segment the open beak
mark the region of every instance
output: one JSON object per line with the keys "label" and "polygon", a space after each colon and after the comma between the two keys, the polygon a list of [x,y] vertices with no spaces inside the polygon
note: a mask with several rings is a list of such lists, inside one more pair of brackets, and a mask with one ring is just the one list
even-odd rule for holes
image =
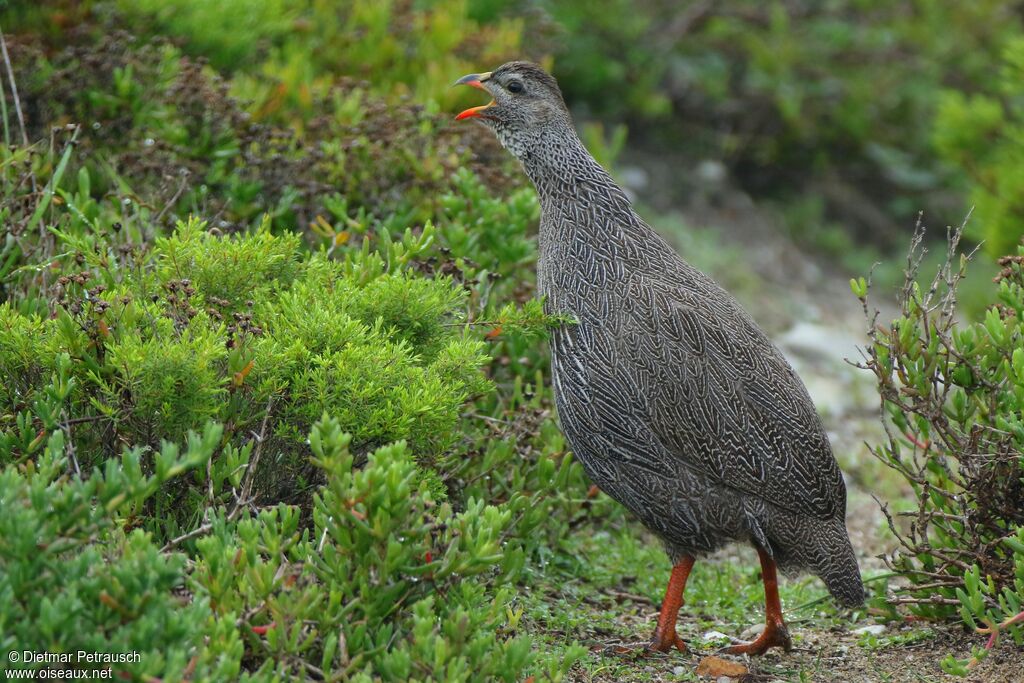
{"label": "open beak", "polygon": [[[476,74],[469,74],[457,80],[453,85],[468,85],[488,92],[483,83],[487,81],[491,76],[491,72],[487,72]],[[493,99],[487,104],[470,108],[458,114],[454,120],[461,120],[469,118],[481,118],[486,116],[482,112],[495,104]]]}

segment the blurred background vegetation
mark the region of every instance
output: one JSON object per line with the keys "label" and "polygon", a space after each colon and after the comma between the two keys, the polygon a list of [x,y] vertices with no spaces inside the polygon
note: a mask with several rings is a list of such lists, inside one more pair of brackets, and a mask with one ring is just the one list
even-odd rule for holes
{"label": "blurred background vegetation", "polygon": [[[28,96],[30,136],[55,121],[90,115],[107,128],[95,137],[110,140],[122,127],[153,133],[154,141],[181,143],[190,132],[160,111],[152,95],[199,97],[197,92],[167,92],[180,76],[180,58],[199,61],[186,67],[218,76],[210,87],[238,101],[248,122],[277,125],[304,136],[339,134],[320,127],[353,124],[360,107],[351,98],[368,97],[435,115],[467,100],[467,95],[450,87],[451,74],[496,64],[513,57],[534,59],[551,66],[580,122],[601,127],[610,162],[617,152],[658,154],[667,166],[720,162],[730,183],[758,200],[778,203],[798,241],[839,252],[865,245],[901,248],[918,211],[954,223],[968,203],[978,206],[968,237],[985,242],[992,257],[1003,254],[1020,239],[1019,166],[1022,68],[1021,3],[991,0],[963,4],[924,0],[898,4],[865,0],[814,2],[606,2],[597,13],[587,3],[486,1],[349,3],[228,0],[224,2],[53,2],[9,3],[6,13],[14,49],[23,48],[42,61],[15,60],[34,74],[24,88],[65,87],[42,101]],[[680,204],[697,192],[699,174],[678,173],[652,180],[648,200],[663,208]],[[211,130],[200,140],[212,155],[238,133]],[[117,37],[126,29],[153,52],[140,60]],[[113,79],[114,93],[89,92],[90,79]],[[79,72],[86,51],[96,67],[105,56],[99,73]],[[335,190],[345,168],[321,181]],[[133,120],[110,121],[121,107]],[[22,31],[34,37],[22,47],[17,38]],[[346,96],[339,101],[339,85],[347,82]]]}
{"label": "blurred background vegetation", "polygon": [[[576,639],[641,638],[649,623],[617,619],[624,601],[656,598],[666,561],[611,501],[591,489],[559,435],[547,385],[543,335],[549,321],[532,299],[537,202],[512,160],[478,127],[452,123],[452,114],[480,97],[449,86],[459,76],[525,57],[553,69],[585,140],[685,256],[733,290],[790,353],[812,352],[797,365],[825,415],[852,484],[909,505],[913,483],[891,473],[895,445],[871,462],[863,438],[879,440],[876,395],[818,357],[867,342],[859,304],[844,284],[871,269],[885,309],[893,309],[914,224],[957,225],[973,205],[964,243],[982,247],[960,287],[958,315],[1000,329],[982,364],[988,379],[961,427],[982,412],[997,430],[1012,424],[981,408],[1016,358],[1019,331],[991,324],[995,273],[1009,284],[1024,220],[1024,2],[919,0],[729,1],[582,1],[431,0],[9,0],[0,4],[3,37],[0,286],[0,502],[20,510],[0,536],[0,647],[76,651],[103,643],[147,653],[129,676],[201,680],[300,678],[350,680],[556,680],[580,674],[619,681],[646,674],[578,646]],[[761,598],[754,568],[725,561],[713,576],[696,577],[687,636],[699,642],[705,627],[749,620]],[[965,570],[920,617],[987,624],[1013,615],[1013,581],[1024,591],[1024,562],[1000,553],[1000,584],[957,595]],[[789,603],[819,605],[821,587],[804,580],[786,588]],[[1000,394],[1000,414],[1012,414],[1024,401],[1015,385]],[[945,230],[925,237],[935,248],[922,269],[941,262]],[[900,619],[878,582],[875,614]],[[947,379],[931,364],[899,380]],[[929,425],[917,421],[911,446],[929,442]],[[879,353],[923,358],[908,342]],[[1002,315],[1014,315],[1015,292],[999,294]],[[868,514],[865,533],[879,535],[884,523]],[[992,524],[1010,533],[1020,525],[1005,515]],[[927,555],[909,565],[935,570]],[[904,320],[921,314],[904,300]],[[917,330],[929,350],[928,320]]]}

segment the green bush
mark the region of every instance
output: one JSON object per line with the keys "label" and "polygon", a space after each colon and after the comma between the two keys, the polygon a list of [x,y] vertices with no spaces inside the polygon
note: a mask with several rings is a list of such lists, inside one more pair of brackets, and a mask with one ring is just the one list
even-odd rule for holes
{"label": "green bush", "polygon": [[[0,148],[0,188],[10,232],[0,250],[0,368],[9,379],[0,390],[0,516],[21,526],[0,541],[0,597],[0,629],[5,649],[136,651],[142,660],[112,667],[125,677],[204,681],[326,678],[326,671],[344,680],[560,680],[582,650],[567,642],[552,654],[536,652],[520,627],[516,586],[591,510],[606,509],[586,497],[588,485],[556,427],[543,377],[546,359],[536,340],[553,321],[532,298],[536,198],[516,185],[504,166],[475,157],[448,119],[402,101],[399,91],[413,68],[404,53],[382,56],[376,86],[324,73],[329,58],[253,22],[224,44],[221,59],[244,53],[260,64],[240,64],[230,79],[182,54],[206,51],[201,30],[239,6],[197,9],[180,3],[181,17],[149,5],[143,31],[197,30],[182,46],[103,29],[103,15],[75,14],[87,23],[58,45],[32,41],[14,63],[33,138],[52,135],[52,144]],[[430,21],[431,30],[470,40],[460,6],[414,11],[397,5],[372,21]],[[262,94],[256,85],[283,64],[311,71],[311,90]],[[322,18],[336,10],[319,3],[309,11]],[[440,73],[416,80],[425,93]]]}
{"label": "green bush", "polygon": [[[75,142],[83,152],[73,157],[64,189],[75,210],[65,219],[74,227],[100,228],[94,220],[107,202],[115,205],[125,243],[147,242],[192,215],[217,216],[213,226],[222,233],[259,226],[268,214],[271,229],[305,232],[313,239],[336,239],[339,247],[385,223],[391,232],[440,216],[438,198],[452,187],[452,174],[461,166],[488,174],[490,187],[508,187],[511,183],[501,164],[481,163],[464,142],[471,129],[451,126],[450,117],[401,101],[395,104],[360,81],[332,75],[317,92],[301,102],[282,103],[271,110],[235,78],[229,83],[160,38],[145,41],[115,30],[95,41],[74,42],[52,52],[28,52],[17,73],[29,119],[29,135],[36,139],[50,136],[51,127],[73,121],[84,125]],[[36,150],[4,149],[4,171],[13,187],[25,169],[20,160],[28,155],[40,180],[51,170]],[[12,253],[8,244],[0,256],[6,261]],[[22,265],[15,255],[10,267]]]}
{"label": "green bush", "polygon": [[[209,608],[201,599],[183,603],[176,594],[184,585],[185,556],[162,553],[149,534],[139,529],[130,531],[136,511],[166,482],[208,462],[219,442],[220,428],[209,424],[201,436],[191,434],[184,454],[167,442],[156,455],[133,449],[82,477],[67,477],[74,455],[63,431],[54,432],[36,458],[19,466],[7,465],[0,474],[0,501],[4,502],[0,546],[0,628],[3,671],[19,668],[7,654],[24,650],[69,655],[72,669],[108,668],[76,659],[78,651],[138,656],[115,665],[131,677],[182,677],[203,634]],[[143,474],[143,460],[153,474]]]}
{"label": "green bush", "polygon": [[993,258],[1014,251],[1024,235],[1024,201],[1020,189],[1024,184],[1024,64],[1024,38],[1017,37],[1006,46],[1002,67],[993,83],[979,94],[968,95],[954,90],[946,93],[939,110],[935,137],[938,150],[960,167],[970,181],[971,200],[975,207],[972,236],[984,241],[986,253]]}
{"label": "green bush", "polygon": [[204,230],[204,226],[193,221],[180,227],[177,232],[165,239],[158,239],[155,244],[160,279],[165,283],[191,281],[185,288],[191,286],[206,300],[214,302],[217,298],[228,303],[219,305],[229,311],[241,310],[247,301],[269,297],[279,290],[287,290],[302,270],[298,250],[300,239],[296,234],[273,235],[269,233],[266,219],[261,230],[242,236],[216,236]]}
{"label": "green bush", "polygon": [[[97,399],[108,411],[119,410],[113,429],[129,443],[151,443],[157,438],[179,439],[188,431],[218,416],[226,391],[226,382],[220,369],[225,365],[227,351],[214,332],[200,320],[182,330],[180,335],[174,333],[170,324],[145,339],[141,333],[122,332],[117,340],[107,345],[105,363],[101,370],[110,372],[113,381],[103,383]],[[72,415],[79,413],[72,407]]]}
{"label": "green bush", "polygon": [[434,502],[408,449],[402,443],[380,448],[357,470],[338,422],[327,419],[317,423],[309,437],[315,464],[325,472],[326,483],[314,498],[313,529],[302,531],[296,510],[281,506],[236,524],[221,516],[214,521],[212,534],[196,542],[198,557],[193,577],[196,593],[210,603],[215,619],[239,630],[260,672],[298,678],[334,670],[350,680],[469,680],[481,675],[490,680],[518,680],[534,659],[527,640],[503,634],[509,590],[502,588],[521,568],[522,553],[500,551],[501,538],[511,522],[511,512],[471,501],[463,512],[455,514],[449,504]]}
{"label": "green bush", "polygon": [[[193,220],[136,257],[134,269],[110,259],[106,237],[56,271],[54,314],[44,319],[3,304],[0,364],[19,375],[4,397],[0,425],[0,500],[20,512],[3,518],[17,526],[0,544],[0,594],[21,596],[0,608],[0,624],[18,624],[3,644],[20,650],[138,652],[141,661],[113,667],[129,675],[202,680],[297,678],[334,670],[350,680],[520,680],[530,671],[558,681],[581,650],[570,646],[557,655],[539,655],[516,629],[513,583],[524,579],[524,563],[578,514],[586,485],[579,467],[568,457],[548,409],[551,396],[519,386],[506,401],[494,402],[481,368],[488,360],[472,326],[463,325],[466,289],[421,261],[434,243],[434,228],[334,253],[305,253],[294,235],[253,232],[220,237]],[[500,438],[461,415],[473,395],[482,396],[481,409],[537,421],[543,430]],[[534,304],[521,311],[507,305],[497,314],[508,330],[540,331],[549,322]],[[190,439],[185,456],[162,440],[172,435]],[[485,475],[507,467],[508,478]],[[128,444],[119,461],[108,456]]]}
{"label": "green bush", "polygon": [[337,75],[364,80],[372,92],[390,97],[412,96],[419,105],[450,107],[466,95],[450,88],[453,73],[462,74],[513,58],[521,53],[521,22],[502,18],[483,26],[469,16],[466,0],[415,3],[363,0],[340,3],[323,0],[260,3],[255,7],[244,0],[212,3],[201,0],[174,0],[170,2],[121,0],[117,6],[129,22],[150,26],[155,32],[180,39],[189,53],[203,56],[222,71],[242,71],[234,86],[255,102],[262,115],[276,114],[283,109],[306,109],[327,92]]}
{"label": "green bush", "polygon": [[[0,476],[0,496],[8,512],[0,523],[0,581],[3,670],[41,667],[41,662],[9,664],[12,649],[72,655],[69,668],[107,668],[75,660],[78,650],[130,656],[112,667],[128,676],[216,681],[240,678],[258,680],[306,677],[332,671],[351,681],[488,680],[518,681],[539,662],[528,641],[509,626],[510,583],[523,568],[523,550],[506,547],[514,516],[510,506],[487,506],[470,498],[461,513],[433,498],[404,442],[377,449],[358,470],[337,420],[318,421],[309,437],[315,464],[324,471],[326,483],[314,497],[313,526],[302,530],[298,508],[280,505],[251,514],[213,510],[200,539],[177,538],[161,551],[149,532],[126,530],[150,497],[173,478],[207,468],[221,440],[221,428],[209,424],[201,437],[191,433],[185,453],[167,443],[145,468],[142,449],[134,449],[86,477],[65,477],[70,457],[63,431],[56,431],[29,467],[6,466]],[[580,651],[571,648],[565,659],[546,662],[551,680],[557,680]],[[194,560],[168,549],[180,542],[194,548]]]}
{"label": "green bush", "polygon": [[187,38],[189,50],[208,59],[220,69],[229,70],[245,64],[284,40],[296,27],[300,4],[286,0],[272,0],[254,3],[249,0],[228,0],[220,2],[160,2],[156,0],[119,1],[118,8],[130,17],[151,21],[156,29],[167,35]]}
{"label": "green bush", "polygon": [[[931,619],[961,619],[969,626],[991,636],[987,648],[994,646],[1000,634],[1024,645],[1024,486],[1024,290],[1024,255],[1002,258],[1003,269],[983,322],[958,323],[956,291],[967,267],[967,258],[957,252],[961,231],[951,234],[947,258],[927,289],[917,283],[922,232],[914,239],[899,317],[886,326],[876,326],[877,312],[871,320],[867,367],[875,374],[885,413],[889,440],[873,449],[874,455],[904,478],[915,496],[913,509],[900,513],[907,525],[884,509],[901,549],[885,558],[890,567],[911,581],[891,602],[908,605],[915,614]],[[950,658],[942,665],[950,672],[965,673],[970,664]],[[851,285],[866,306],[867,283],[862,278]],[[984,656],[985,649],[976,649],[973,662]]]}
{"label": "green bush", "polygon": [[46,369],[52,367],[54,353],[69,353],[79,388],[65,408],[68,420],[81,421],[79,457],[90,466],[115,443],[156,445],[161,438],[176,440],[213,418],[230,425],[228,437],[239,435],[272,412],[273,433],[287,440],[279,444],[285,455],[298,452],[313,422],[326,411],[339,420],[361,450],[404,438],[419,457],[430,459],[454,444],[461,407],[470,396],[490,391],[479,370],[485,362],[482,345],[458,324],[466,293],[445,276],[426,278],[405,272],[400,263],[431,243],[433,230],[394,245],[395,262],[387,267],[377,252],[356,250],[345,263],[328,260],[321,254],[302,256],[296,235],[271,235],[265,228],[243,235],[215,236],[194,220],[158,242],[136,271],[100,266],[70,272],[57,280],[64,299],[54,320],[46,321],[2,308],[9,332],[0,346],[0,364],[18,377],[5,392],[4,411],[27,413],[45,387]]}

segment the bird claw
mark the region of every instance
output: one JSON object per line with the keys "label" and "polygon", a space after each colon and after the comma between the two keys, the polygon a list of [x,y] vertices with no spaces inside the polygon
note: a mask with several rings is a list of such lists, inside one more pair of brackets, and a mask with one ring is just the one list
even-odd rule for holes
{"label": "bird claw", "polygon": [[666,634],[662,634],[657,630],[654,636],[646,648],[649,651],[667,653],[674,647],[683,653],[687,653],[687,647],[685,643],[674,631]]}
{"label": "bird claw", "polygon": [[788,653],[792,648],[792,642],[784,623],[769,623],[761,634],[752,642],[740,642],[722,649],[719,653],[734,655],[752,655],[757,656],[762,655],[769,649],[773,647],[781,647]]}
{"label": "bird claw", "polygon": [[683,653],[687,653],[686,643],[677,635],[670,638],[660,639],[656,637],[648,642],[640,644],[622,644],[594,647],[593,651],[613,656],[623,656],[633,659],[640,659],[656,653],[661,654],[671,652],[673,647]]}

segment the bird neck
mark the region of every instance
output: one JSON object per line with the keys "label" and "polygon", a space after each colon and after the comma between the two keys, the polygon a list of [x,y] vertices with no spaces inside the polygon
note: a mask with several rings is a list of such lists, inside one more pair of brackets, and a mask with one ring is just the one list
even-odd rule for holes
{"label": "bird neck", "polygon": [[606,170],[594,159],[571,126],[543,130],[530,139],[522,142],[522,148],[514,151],[536,189],[543,208],[547,208],[554,203],[577,201],[584,197],[608,203],[610,208],[629,208],[628,199]]}

